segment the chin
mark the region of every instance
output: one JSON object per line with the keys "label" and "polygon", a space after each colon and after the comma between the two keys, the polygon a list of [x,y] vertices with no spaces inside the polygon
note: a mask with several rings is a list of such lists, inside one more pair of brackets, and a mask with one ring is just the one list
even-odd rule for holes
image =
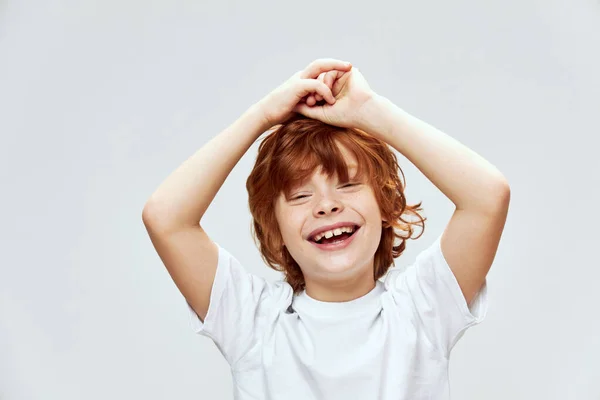
{"label": "chin", "polygon": [[356,271],[357,269],[362,267],[362,265],[366,264],[366,261],[358,259],[355,257],[349,257],[346,255],[341,255],[337,257],[334,256],[329,259],[330,262],[326,263],[320,262],[325,265],[321,265],[322,269],[334,272],[352,271]]}

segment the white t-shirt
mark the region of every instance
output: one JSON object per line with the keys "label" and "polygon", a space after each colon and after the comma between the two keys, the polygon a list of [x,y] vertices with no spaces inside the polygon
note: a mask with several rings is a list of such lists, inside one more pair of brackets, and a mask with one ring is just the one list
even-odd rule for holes
{"label": "white t-shirt", "polygon": [[219,245],[218,264],[208,312],[204,324],[186,301],[192,327],[196,333],[210,337],[231,367],[235,400],[338,400],[359,399],[402,400],[450,400],[448,376],[449,355],[454,346],[468,328],[481,322],[485,317],[488,306],[486,281],[469,309],[457,281],[441,253],[440,236],[431,246],[418,255],[415,262],[402,272],[393,266],[368,294],[349,302],[323,302],[310,298],[305,291],[294,297],[290,285],[282,279],[272,283],[245,270],[238,260]]}

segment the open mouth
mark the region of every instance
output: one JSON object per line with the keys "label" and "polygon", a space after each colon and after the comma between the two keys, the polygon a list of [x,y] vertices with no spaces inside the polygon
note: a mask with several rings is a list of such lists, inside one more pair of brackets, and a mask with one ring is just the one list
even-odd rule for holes
{"label": "open mouth", "polygon": [[351,227],[351,231],[349,233],[346,228],[342,231],[336,230],[337,232],[334,231],[333,234],[330,233],[326,235],[317,235],[310,238],[309,241],[315,244],[325,246],[333,246],[345,243],[360,229],[360,226],[356,225]]}

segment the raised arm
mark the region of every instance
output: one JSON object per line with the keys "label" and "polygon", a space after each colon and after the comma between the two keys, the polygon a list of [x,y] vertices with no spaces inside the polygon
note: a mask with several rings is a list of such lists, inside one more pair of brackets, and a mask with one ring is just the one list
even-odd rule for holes
{"label": "raised arm", "polygon": [[255,104],[245,112],[236,121],[210,140],[166,178],[151,196],[144,207],[142,216],[144,223],[161,232],[166,233],[186,227],[196,227],[227,177],[241,158],[258,137],[269,128],[265,119]]}
{"label": "raised arm", "polygon": [[456,206],[455,210],[441,237],[441,247],[443,255],[456,278],[465,298],[466,303],[470,304],[481,288],[494,260],[505,224],[510,202],[510,188],[506,179],[498,169],[478,154],[447,134],[399,108],[389,100],[381,96],[377,96],[366,109],[367,120],[374,123],[364,125],[363,129],[372,132],[377,131],[387,142],[408,159]]}
{"label": "raised arm", "polygon": [[210,296],[218,262],[218,249],[201,226],[201,219],[229,174],[256,139],[267,129],[288,119],[293,113],[294,108],[307,94],[318,93],[330,103],[336,102],[328,86],[316,78],[323,72],[335,69],[350,69],[350,65],[337,60],[326,59],[313,62],[304,70],[300,71],[260,101],[253,105],[236,121],[208,142],[174,171],[158,188],[145,204],[142,214],[142,219],[153,245],[179,290],[203,321],[207,313],[210,302]]}
{"label": "raised arm", "polygon": [[312,106],[308,104],[299,104],[297,110],[304,115],[334,125],[362,130],[386,142],[409,160],[457,207],[441,238],[441,248],[446,261],[457,279],[467,303],[471,302],[482,287],[496,254],[507,216],[510,200],[510,188],[506,179],[496,167],[482,157],[453,138],[400,108],[386,98],[375,93],[357,68],[342,74],[337,74],[331,90],[338,101],[333,105]]}
{"label": "raised arm", "polygon": [[227,177],[239,160],[261,133],[268,129],[264,118],[256,107],[252,107],[232,124],[208,142],[167,177],[152,195],[145,205],[142,214],[142,219],[154,247],[176,285],[187,301],[203,322],[207,312],[218,259],[218,249],[201,226],[201,219]]}

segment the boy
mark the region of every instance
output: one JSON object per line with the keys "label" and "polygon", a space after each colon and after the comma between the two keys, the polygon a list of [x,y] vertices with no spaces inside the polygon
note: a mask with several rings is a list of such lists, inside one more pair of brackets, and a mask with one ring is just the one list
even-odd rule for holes
{"label": "boy", "polygon": [[[340,60],[323,59],[314,61],[245,112],[238,120],[202,147],[163,182],[144,207],[143,220],[155,248],[184,297],[196,332],[211,338],[232,368],[235,399],[381,399],[400,400],[449,399],[448,366],[451,349],[468,328],[483,321],[488,308],[486,276],[494,259],[506,219],[510,197],[509,186],[501,173],[484,159],[445,134],[414,117],[372,91],[358,69]],[[272,267],[284,272],[285,280],[271,283],[251,274],[225,249],[211,240],[198,223],[235,164],[262,133],[276,124],[280,127],[261,143],[258,159],[247,183],[254,230],[263,258]],[[418,206],[407,206],[394,158],[387,144],[404,155],[457,206],[444,232],[402,273],[393,269],[380,281],[412,235],[412,225],[424,225]],[[404,214],[416,215],[418,222],[406,221]]]}

